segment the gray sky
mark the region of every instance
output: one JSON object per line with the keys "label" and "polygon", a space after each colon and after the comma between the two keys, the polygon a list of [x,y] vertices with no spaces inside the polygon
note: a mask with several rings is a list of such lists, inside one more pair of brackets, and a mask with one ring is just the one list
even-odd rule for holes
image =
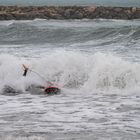
{"label": "gray sky", "polygon": [[99,5],[114,6],[136,6],[140,7],[140,0],[0,0],[0,5],[87,5],[92,4]]}

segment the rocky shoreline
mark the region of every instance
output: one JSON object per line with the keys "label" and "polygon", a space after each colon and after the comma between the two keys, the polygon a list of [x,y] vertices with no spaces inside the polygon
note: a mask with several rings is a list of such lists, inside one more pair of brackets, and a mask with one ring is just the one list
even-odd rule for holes
{"label": "rocky shoreline", "polygon": [[128,20],[135,19],[140,19],[140,8],[132,7],[109,7],[97,6],[91,5],[93,6],[31,6],[23,7],[15,6],[0,6],[0,20],[32,20],[37,18],[46,19],[62,19],[60,20],[67,19],[85,19],[83,18],[92,19],[96,19],[100,18],[107,19],[130,19]]}

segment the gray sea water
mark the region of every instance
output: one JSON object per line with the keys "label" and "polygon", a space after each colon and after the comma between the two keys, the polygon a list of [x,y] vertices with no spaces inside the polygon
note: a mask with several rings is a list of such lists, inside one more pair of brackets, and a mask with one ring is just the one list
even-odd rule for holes
{"label": "gray sea water", "polygon": [[[38,19],[30,21],[0,21],[0,139],[3,140],[88,140],[140,140],[140,20],[107,20],[103,19],[93,20],[45,20]],[[32,85],[46,85],[44,78],[61,88],[61,94],[52,96],[44,95],[39,89],[30,90],[28,87]],[[27,65],[32,71],[28,72],[27,77],[22,77],[23,71],[22,64]],[[42,77],[33,72],[33,71],[38,72]],[[4,89],[9,86],[11,89]]]}
{"label": "gray sea water", "polygon": [[105,6],[112,6],[127,7],[131,7],[133,6],[140,7],[140,1],[138,0],[23,0],[25,1],[21,0],[0,0],[0,5],[27,5],[25,6],[32,5],[92,5],[90,4]]}

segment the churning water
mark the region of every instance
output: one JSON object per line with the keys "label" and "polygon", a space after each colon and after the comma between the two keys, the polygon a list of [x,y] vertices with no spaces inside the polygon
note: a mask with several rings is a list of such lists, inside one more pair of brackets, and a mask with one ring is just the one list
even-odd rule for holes
{"label": "churning water", "polygon": [[[123,20],[73,20],[43,20],[37,19],[32,21],[1,21],[0,24],[0,139],[5,140],[13,140],[18,139],[27,140],[68,140],[72,139],[81,140],[89,140],[100,139],[105,140],[113,139],[118,140],[125,139],[130,140],[135,139],[140,139],[140,20],[129,21]],[[61,94],[52,96],[46,96],[36,89],[32,91],[26,90],[32,85],[46,85],[45,80],[38,75],[29,71],[26,78],[22,76],[23,73],[22,64],[26,64],[32,70],[37,72],[47,80],[55,84],[59,85],[62,90]]]}

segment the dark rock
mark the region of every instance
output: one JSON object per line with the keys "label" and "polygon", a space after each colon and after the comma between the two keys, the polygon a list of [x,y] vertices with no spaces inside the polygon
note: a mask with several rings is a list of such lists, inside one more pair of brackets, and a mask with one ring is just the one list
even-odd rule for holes
{"label": "dark rock", "polygon": [[122,10],[122,8],[114,8],[114,11],[117,12],[121,12]]}
{"label": "dark rock", "polygon": [[71,9],[66,9],[64,13],[65,18],[67,19],[71,18],[72,13],[73,15],[73,10]]}
{"label": "dark rock", "polygon": [[82,19],[83,18],[83,14],[81,12],[77,11],[72,15],[73,20],[74,19]]}
{"label": "dark rock", "polygon": [[0,20],[6,20],[6,16],[8,15],[5,14],[1,14],[0,12]]}
{"label": "dark rock", "polygon": [[91,5],[93,6],[61,6],[63,7],[52,6],[46,7],[48,6],[30,6],[26,7],[10,6],[0,6],[0,20],[8,20],[12,19],[23,20],[39,18],[50,19],[78,19],[87,18],[92,19],[97,18],[116,19],[139,19],[140,17],[140,8],[132,7],[109,7],[98,6]]}

